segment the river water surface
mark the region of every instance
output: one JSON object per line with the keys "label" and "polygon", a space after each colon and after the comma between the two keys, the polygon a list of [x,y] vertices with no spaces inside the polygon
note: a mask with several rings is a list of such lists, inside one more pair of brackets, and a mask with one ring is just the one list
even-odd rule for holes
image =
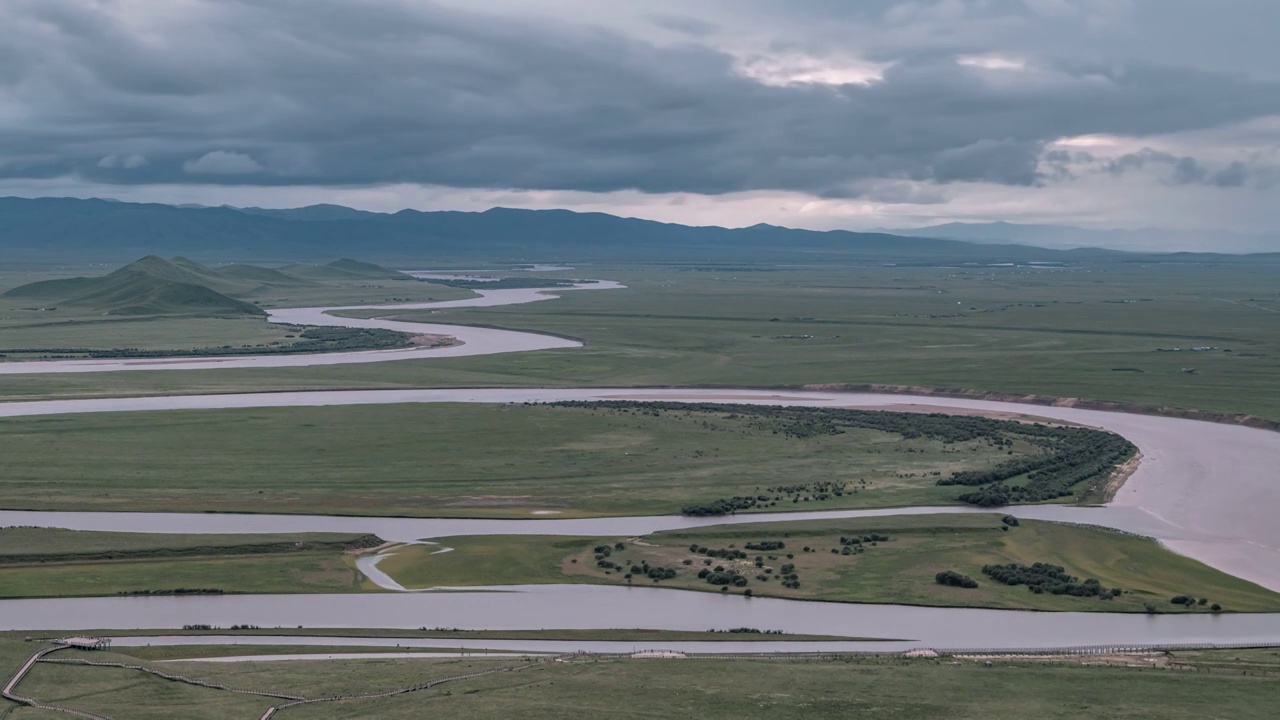
{"label": "river water surface", "polygon": [[[483,630],[643,628],[694,631],[750,627],[795,633],[897,638],[901,641],[879,645],[857,643],[855,649],[897,650],[914,647],[1003,649],[1064,646],[1258,642],[1280,644],[1280,614],[1210,614],[1156,615],[1108,613],[1059,613],[808,602],[654,588],[586,585],[497,586],[489,591],[328,595],[271,595],[13,600],[0,603],[0,630],[112,630],[177,628],[190,623],[224,627],[245,623],[265,627],[347,628],[397,628],[442,627]],[[471,646],[506,649],[512,646],[484,639]]]}

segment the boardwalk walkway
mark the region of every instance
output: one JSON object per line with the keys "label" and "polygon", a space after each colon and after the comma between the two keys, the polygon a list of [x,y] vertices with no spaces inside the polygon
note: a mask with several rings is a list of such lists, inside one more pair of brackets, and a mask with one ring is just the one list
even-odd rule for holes
{"label": "boardwalk walkway", "polygon": [[41,649],[32,654],[0,691],[0,696],[15,702],[35,708],[68,714],[90,720],[112,720],[107,717],[90,712],[44,702],[17,693],[16,688],[37,663],[120,668],[149,674],[170,681],[222,691],[279,699],[286,701],[269,707],[259,720],[268,720],[287,708],[314,703],[385,698],[429,689],[447,683],[461,681],[499,673],[516,671],[540,664],[546,660],[539,660],[516,666],[508,666],[467,674],[434,679],[382,692],[361,694],[308,697],[293,694],[240,688],[201,680],[184,675],[151,668],[141,664],[109,661],[97,661],[84,658],[47,658],[52,653],[73,647],[65,643]]}
{"label": "boardwalk walkway", "polygon": [[61,645],[41,649],[34,653],[10,679],[0,692],[3,697],[17,703],[40,709],[63,713],[92,720],[111,720],[102,716],[88,712],[43,702],[16,693],[17,686],[37,663],[43,660],[46,655],[65,648]]}
{"label": "boardwalk walkway", "polygon": [[437,679],[418,684],[384,692],[343,696],[333,696],[310,699],[304,699],[277,705],[270,708],[261,716],[259,720],[270,720],[279,712],[291,707],[307,704],[325,702],[332,702],[352,700],[366,700],[384,698],[425,690],[447,683],[477,678],[503,672],[513,672],[540,664],[545,661],[540,660],[519,666],[497,668],[474,673]]}
{"label": "boardwalk walkway", "polygon": [[172,673],[147,667],[139,664],[105,661],[95,661],[83,658],[49,659],[41,658],[39,662],[56,664],[77,665],[100,667],[112,667],[137,671],[153,675],[166,680],[234,693],[290,700],[305,700],[304,696],[282,693],[241,688],[200,680],[176,673]]}
{"label": "boardwalk walkway", "polygon": [[[636,653],[598,653],[582,652],[550,658],[544,657],[521,665],[500,667],[478,672],[429,680],[412,685],[374,693],[309,697],[287,693],[240,688],[201,680],[135,663],[93,660],[85,658],[48,658],[52,653],[73,647],[64,642],[34,652],[0,691],[0,696],[24,705],[93,720],[112,720],[102,715],[44,702],[19,694],[16,688],[37,663],[113,667],[146,673],[167,680],[216,690],[283,700],[267,709],[259,720],[271,720],[279,713],[289,708],[315,703],[368,700],[391,697],[426,690],[443,684],[473,679],[499,673],[517,671],[549,662],[578,659],[671,658],[689,657],[683,652],[652,650]],[[997,655],[1003,658],[1041,658],[1047,656],[1079,656],[1125,654],[1142,654],[1182,650],[1239,649],[1273,646],[1269,644],[1247,643],[1218,644],[1200,643],[1156,646],[1134,645],[1088,646],[1049,648],[1025,648],[994,651],[989,649],[939,649],[931,651],[935,655],[975,658]],[[865,655],[869,653],[825,653],[794,652],[749,654],[727,653],[696,655],[703,659],[833,660],[850,655]],[[903,653],[882,653],[896,656]]]}

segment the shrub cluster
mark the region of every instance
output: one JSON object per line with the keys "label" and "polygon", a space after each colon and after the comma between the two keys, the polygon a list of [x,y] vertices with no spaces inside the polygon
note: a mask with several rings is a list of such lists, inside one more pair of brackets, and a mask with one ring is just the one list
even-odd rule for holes
{"label": "shrub cluster", "polygon": [[616,570],[620,571],[626,569],[622,566],[609,559],[614,549],[608,545],[598,545],[593,548],[594,556],[597,566],[608,571]]}
{"label": "shrub cluster", "polygon": [[705,580],[710,584],[720,586],[726,586],[745,587],[748,583],[748,579],[737,571],[732,569],[713,569],[703,568],[698,572],[698,577]]}
{"label": "shrub cluster", "polygon": [[859,537],[847,537],[841,536],[839,540],[841,545],[846,546],[853,546],[860,545],[864,543],[882,542],[886,542],[890,540],[889,536],[876,533],[872,533]]}
{"label": "shrub cluster", "polygon": [[935,579],[936,583],[942,585],[970,589],[978,587],[978,583],[968,576],[951,570],[946,570],[936,574]]}
{"label": "shrub cluster", "polygon": [[802,499],[819,501],[842,496],[845,492],[847,481],[817,481],[812,483],[797,484],[765,488],[766,492],[774,493],[772,501],[779,501],[790,499],[793,503]]}
{"label": "shrub cluster", "polygon": [[[1206,606],[1208,603],[1208,599],[1202,597],[1198,599],[1190,595],[1179,595],[1171,598],[1171,604],[1183,605],[1189,608],[1196,606]],[[1222,611],[1221,605],[1217,603],[1213,603],[1210,609],[1214,612]]]}
{"label": "shrub cluster", "polygon": [[655,581],[677,578],[677,571],[673,568],[668,568],[660,566],[651,566],[645,561],[638,565],[632,565],[630,568],[630,573],[628,577],[643,576]]}
{"label": "shrub cluster", "polygon": [[754,508],[762,501],[768,501],[767,496],[738,496],[718,499],[709,503],[689,505],[682,508],[681,514],[691,516],[719,516],[732,514],[739,510],[744,510]]}
{"label": "shrub cluster", "polygon": [[779,569],[779,577],[781,578],[783,587],[797,590],[800,586],[798,575],[795,571],[794,564],[789,563],[782,565]]}
{"label": "shrub cluster", "polygon": [[171,589],[155,589],[139,590],[119,591],[115,594],[119,596],[172,596],[195,595],[218,595],[225,594],[225,590],[218,588],[175,588]]}
{"label": "shrub cluster", "polygon": [[743,559],[747,558],[747,554],[741,550],[731,548],[725,549],[713,549],[694,544],[689,547],[690,552],[710,557],[728,559]]}
{"label": "shrub cluster", "polygon": [[[1038,438],[1050,451],[1043,455],[1008,461],[989,471],[960,471],[938,481],[940,485],[985,486],[979,490],[962,494],[957,498],[964,502],[985,507],[1001,506],[1014,502],[1036,502],[1072,496],[1076,485],[1106,476],[1120,463],[1132,456],[1136,449],[1129,441],[1116,434],[1085,428],[1055,428],[1059,433]],[[1008,485],[1006,481],[1024,476],[1027,482],[1022,485]]]}
{"label": "shrub cluster", "polygon": [[1097,579],[1090,578],[1081,582],[1079,578],[1068,574],[1063,567],[1040,562],[1036,562],[1029,566],[1014,563],[983,566],[982,572],[994,580],[1011,586],[1026,585],[1031,592],[1080,597],[1096,597],[1104,600],[1108,600],[1123,593],[1120,588],[1104,588]]}

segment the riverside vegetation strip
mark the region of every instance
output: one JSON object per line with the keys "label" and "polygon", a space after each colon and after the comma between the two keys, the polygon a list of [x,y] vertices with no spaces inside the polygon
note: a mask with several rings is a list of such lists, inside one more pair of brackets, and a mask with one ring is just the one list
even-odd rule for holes
{"label": "riverside vegetation strip", "polygon": [[[1147,612],[1150,603],[1156,612],[1209,612],[1209,606],[1190,607],[1169,601],[1182,594],[1204,597],[1230,611],[1274,612],[1280,609],[1280,595],[1170,552],[1149,539],[1075,525],[1029,521],[1010,526],[997,515],[907,516],[740,525],[656,533],[642,538],[577,538],[534,536],[450,537],[437,540],[454,551],[437,555],[433,546],[403,546],[378,566],[407,588],[572,582],[639,585],[808,600],[1098,612]],[[1111,599],[1030,592],[1028,588],[992,581],[981,572],[984,565],[1039,562],[1065,566],[1072,575],[1093,579],[1123,592]],[[940,585],[934,576],[945,570],[957,571],[979,581],[974,590]],[[713,573],[744,578],[744,584],[708,577]]]}
{"label": "riverside vegetation strip", "polygon": [[[1005,478],[994,485],[1022,493],[1041,486],[1032,474],[1068,449],[1087,460],[1094,474],[1081,480],[1069,473],[1046,474],[1054,489],[1025,499],[1059,499],[1064,493],[1091,498],[1090,487],[1108,475],[1115,447],[1092,448],[1091,442],[1129,444],[1112,434],[1078,428],[1042,426],[972,417],[807,408],[617,403],[539,405],[405,404],[401,405],[164,412],[16,418],[0,420],[0,448],[8,467],[0,483],[0,505],[11,508],[269,512],[439,516],[526,517],[539,510],[560,516],[670,514],[694,507],[711,507],[730,497],[768,498],[742,510],[803,510],[953,504],[974,488],[939,485],[954,478]],[[1010,463],[1021,463],[1019,475],[1000,474]],[[503,438],[500,451],[491,446],[491,437]]]}
{"label": "riverside vegetation strip", "polygon": [[[938,485],[978,487],[977,491],[961,494],[955,499],[978,506],[995,506],[1018,502],[1034,502],[1072,497],[1080,485],[1080,497],[1102,497],[1104,485],[1119,465],[1133,456],[1137,448],[1117,434],[1085,428],[1056,426],[950,415],[861,410],[766,407],[751,405],[606,401],[553,403],[560,407],[602,408],[620,413],[653,415],[699,412],[725,420],[750,419],[758,429],[798,439],[841,435],[851,430],[868,429],[898,434],[903,440],[924,439],[942,442],[946,449],[1003,451],[1011,457],[1017,440],[1035,447],[1032,456],[1007,459],[986,470],[931,471]],[[779,502],[838,501],[847,491],[858,492],[847,480],[824,478],[801,484],[776,483],[759,494],[720,499],[710,504],[686,506],[681,512],[691,515],[721,515],[743,510],[776,507]]]}

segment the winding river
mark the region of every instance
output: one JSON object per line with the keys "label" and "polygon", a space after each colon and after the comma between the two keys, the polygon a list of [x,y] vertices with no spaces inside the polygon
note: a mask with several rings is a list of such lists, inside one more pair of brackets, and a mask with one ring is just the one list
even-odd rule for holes
{"label": "winding river", "polygon": [[[160,629],[186,624],[335,627],[515,629],[639,627],[688,631],[747,626],[801,633],[904,638],[910,646],[1014,648],[1070,645],[1265,642],[1280,643],[1280,614],[1147,616],[1095,613],[1053,613],[814,603],[643,588],[567,585],[544,585],[451,592],[324,595],[14,600],[0,602],[0,629]],[[0,417],[136,411],[447,402],[510,403],[608,399],[669,400],[780,405],[1006,413],[1078,423],[1114,431],[1136,443],[1145,459],[1107,507],[1026,506],[1003,510],[1019,517],[1096,524],[1155,537],[1176,551],[1280,592],[1280,524],[1273,520],[1280,503],[1280,433],[1224,424],[1074,408],[934,397],[830,392],[597,388],[593,389],[468,389],[261,393],[0,403]],[[913,513],[974,512],[972,508],[947,507],[739,515],[727,518],[646,517],[504,520],[140,513],[0,512],[0,525],[28,525],[93,530],[183,533],[371,532],[395,540],[486,534],[638,535],[660,530],[719,524]],[[0,372],[88,372],[294,366],[485,354],[578,346],[577,342],[532,333],[332,316],[329,312],[369,307],[274,310],[271,319],[288,323],[382,328],[459,337],[465,345],[443,348],[296,356],[158,360],[51,361],[0,365]],[[547,291],[493,290],[464,301],[375,307],[386,310],[491,306],[548,299]],[[550,291],[618,288],[618,284],[601,282]]]}
{"label": "winding river", "polygon": [[384,350],[322,353],[197,357],[47,360],[0,363],[0,375],[176,370],[201,370],[235,368],[269,368],[371,363],[401,360],[475,356],[504,353],[581,347],[578,341],[546,334],[467,326],[404,322],[374,318],[340,318],[330,314],[343,311],[376,310],[397,311],[427,309],[436,310],[514,305],[554,299],[557,293],[579,290],[621,289],[626,286],[610,281],[595,281],[547,289],[504,289],[476,291],[477,296],[460,300],[402,304],[268,309],[268,322],[284,324],[386,329],[417,334],[452,336],[456,343],[445,347],[413,347]]}

